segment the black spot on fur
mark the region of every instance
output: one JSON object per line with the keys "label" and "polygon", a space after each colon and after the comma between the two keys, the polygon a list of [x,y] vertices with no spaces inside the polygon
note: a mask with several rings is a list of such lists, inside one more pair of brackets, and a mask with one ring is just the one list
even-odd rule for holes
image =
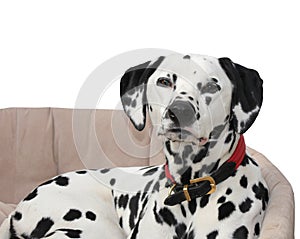
{"label": "black spot on fur", "polygon": [[67,186],[69,183],[69,178],[67,177],[61,176],[57,176],[59,177],[54,178],[55,183],[60,186]]}
{"label": "black spot on fur", "polygon": [[205,147],[200,150],[198,154],[194,157],[193,162],[194,163],[196,163],[201,162],[204,157],[208,155],[208,151],[209,143],[205,145]]}
{"label": "black spot on fur", "polygon": [[194,100],[194,98],[190,96],[188,96],[188,99],[192,101]]}
{"label": "black spot on fur", "polygon": [[[230,153],[233,149],[233,147],[235,143],[237,138],[235,133],[234,135],[233,133],[233,139],[232,139],[229,151]],[[242,166],[243,161],[241,164]]]}
{"label": "black spot on fur", "polygon": [[205,101],[208,106],[211,102],[212,98],[208,96],[206,98],[205,96]]}
{"label": "black spot on fur", "polygon": [[155,204],[153,210],[153,211],[155,218],[156,222],[160,224],[163,224],[163,222],[159,215],[158,216],[157,209],[157,203],[155,200]]}
{"label": "black spot on fur", "polygon": [[139,170],[141,171],[152,168],[154,166],[144,166],[146,167],[141,167]]}
{"label": "black spot on fur", "polygon": [[200,118],[200,116],[199,111],[196,115],[196,119],[199,120]]}
{"label": "black spot on fur", "polygon": [[244,213],[249,211],[251,208],[253,202],[250,198],[246,198],[248,199],[244,199],[246,200],[242,202],[239,206],[240,211]]}
{"label": "black spot on fur", "polygon": [[247,155],[245,155],[245,157],[241,164],[243,166],[245,166],[249,164],[250,163],[251,163],[255,166],[258,167],[258,165],[252,158]]}
{"label": "black spot on fur", "polygon": [[114,206],[116,207],[118,202],[118,198],[116,197],[114,197]]}
{"label": "black spot on fur", "polygon": [[256,236],[259,236],[260,234],[260,224],[258,223],[256,223],[254,230]]}
{"label": "black spot on fur", "polygon": [[131,103],[131,107],[135,108],[136,106],[136,99],[134,99]]}
{"label": "black spot on fur", "polygon": [[122,194],[119,199],[118,202],[119,209],[120,208],[124,208],[125,210],[128,203],[129,197],[127,194],[125,195]]}
{"label": "black spot on fur", "polygon": [[173,237],[174,239],[177,238],[175,239],[179,238],[177,239],[185,238],[187,238],[183,236],[187,233],[186,232],[187,228],[185,224],[183,223],[178,224],[175,228],[176,236],[177,237]]}
{"label": "black spot on fur", "polygon": [[35,189],[31,192],[31,193],[26,196],[28,197],[24,197],[26,198],[22,201],[29,201],[36,197],[37,195],[37,190],[38,192],[37,188]]}
{"label": "black spot on fur", "polygon": [[90,211],[87,211],[85,215],[87,219],[92,220],[90,221],[95,221],[96,219],[96,214]]}
{"label": "black spot on fur", "polygon": [[242,167],[243,165],[243,167],[249,164],[249,158],[246,154],[241,164]]}
{"label": "black spot on fur", "polygon": [[182,58],[185,59],[190,59],[191,58],[190,55],[186,55]]}
{"label": "black spot on fur", "polygon": [[233,239],[247,239],[248,237],[248,233],[249,235],[248,229],[244,226],[239,227],[238,230],[237,228],[233,234]]}
{"label": "black spot on fur", "polygon": [[175,226],[177,223],[177,221],[174,215],[168,208],[164,207],[165,208],[160,209],[159,214],[162,218],[164,222],[168,224],[170,226]]}
{"label": "black spot on fur", "polygon": [[80,171],[76,171],[77,174],[86,174],[88,172],[86,170],[82,170]]}
{"label": "black spot on fur", "polygon": [[187,159],[189,155],[190,155],[193,150],[191,145],[187,145],[183,147],[185,148],[184,149],[182,153],[182,157],[183,159]]}
{"label": "black spot on fur", "polygon": [[123,227],[123,218],[121,216],[119,219],[119,225],[122,229]]}
{"label": "black spot on fur", "polygon": [[192,215],[195,213],[197,205],[197,203],[195,199],[192,200],[188,202],[188,207]]}
{"label": "black spot on fur", "polygon": [[155,167],[154,167],[150,169],[143,174],[143,176],[147,176],[152,175],[156,172],[157,172],[158,168],[157,166]]}
{"label": "black spot on fur", "polygon": [[249,156],[249,161],[254,165],[258,167],[258,165],[255,161],[255,160],[250,157]]}
{"label": "black spot on fur", "polygon": [[137,216],[137,214],[139,207],[139,203],[140,193],[138,193],[130,199],[129,206],[130,212],[129,221],[129,225],[131,229],[133,229],[135,225],[135,220]]}
{"label": "black spot on fur", "polygon": [[67,237],[72,238],[81,238],[80,235],[82,232],[81,230],[75,229],[59,229],[56,231],[60,231],[64,232]]}
{"label": "black spot on fur", "polygon": [[159,192],[160,184],[158,180],[154,185],[153,188],[152,192],[154,193],[155,192]]}
{"label": "black spot on fur", "polygon": [[185,207],[181,204],[180,203],[182,215],[185,217],[186,217],[186,212]]}
{"label": "black spot on fur", "polygon": [[218,200],[217,203],[224,203],[226,201],[226,197],[225,196],[221,196]]}
{"label": "black spot on fur", "polygon": [[114,178],[113,177],[110,181],[110,185],[112,186],[116,183],[116,179]]}
{"label": "black spot on fur", "polygon": [[164,169],[163,171],[161,171],[159,178],[161,180],[165,178],[166,177]]}
{"label": "black spot on fur", "polygon": [[182,157],[179,156],[179,154],[175,154],[174,157],[174,163],[176,164],[180,164],[180,166],[183,162]]}
{"label": "black spot on fur", "polygon": [[9,230],[10,234],[10,239],[19,239],[19,237],[17,237],[15,228],[14,227],[13,223],[13,219],[11,216],[10,221],[10,226]]}
{"label": "black spot on fur", "polygon": [[201,88],[201,93],[204,94],[213,94],[221,90],[221,87],[217,84],[214,82],[209,82]]}
{"label": "black spot on fur", "polygon": [[222,220],[230,216],[235,210],[235,205],[230,201],[227,202],[221,205],[218,209],[219,213],[218,214],[218,219],[221,220]]}
{"label": "black spot on fur", "polygon": [[229,195],[232,193],[232,189],[230,188],[229,187],[226,191],[226,194]]}
{"label": "black spot on fur", "polygon": [[226,138],[225,141],[226,145],[227,144],[232,140],[232,133],[229,133]]}
{"label": "black spot on fur", "polygon": [[207,235],[207,239],[216,239],[216,238],[218,235],[218,231],[216,230],[212,232]]}
{"label": "black spot on fur", "polygon": [[199,82],[198,84],[197,82],[197,87],[199,91],[201,91],[202,85],[203,84]]}
{"label": "black spot on fur", "polygon": [[104,174],[110,171],[110,169],[106,168],[103,169],[102,170],[101,168],[100,173]]}
{"label": "black spot on fur", "polygon": [[35,228],[32,232],[29,238],[41,238],[45,236],[48,231],[49,231],[54,224],[54,222],[49,218],[42,218],[37,224]]}
{"label": "black spot on fur", "polygon": [[208,204],[210,195],[205,195],[201,198],[200,203],[200,207],[203,208]]}
{"label": "black spot on fur", "polygon": [[173,83],[175,84],[177,80],[177,75],[175,74],[172,75],[173,79]]}
{"label": "black spot on fur", "polygon": [[258,184],[259,185],[253,185],[252,189],[255,194],[255,197],[260,200],[262,201],[262,209],[265,210],[266,208],[266,206],[269,200],[268,191],[260,181]]}
{"label": "black spot on fur", "polygon": [[63,219],[67,221],[72,221],[78,219],[82,216],[82,214],[79,210],[75,209],[71,209],[64,215]]}
{"label": "black spot on fur", "polygon": [[22,214],[19,212],[17,210],[13,216],[14,219],[18,221],[22,219]]}
{"label": "black spot on fur", "polygon": [[225,128],[225,124],[223,125],[219,125],[213,128],[212,132],[210,134],[210,138],[213,139],[218,139],[224,130]]}
{"label": "black spot on fur", "polygon": [[240,180],[240,184],[243,188],[247,188],[248,184],[248,180],[246,176],[244,175],[243,175]]}
{"label": "black spot on fur", "polygon": [[169,154],[173,156],[176,154],[171,150],[170,141],[169,140],[165,142],[165,146]]}

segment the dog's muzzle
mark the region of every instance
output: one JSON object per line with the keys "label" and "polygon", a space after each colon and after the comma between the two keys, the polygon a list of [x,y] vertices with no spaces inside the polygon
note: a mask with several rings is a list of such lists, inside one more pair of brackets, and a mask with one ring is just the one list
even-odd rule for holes
{"label": "dog's muzzle", "polygon": [[161,135],[173,141],[189,143],[193,143],[193,144],[202,146],[206,144],[209,140],[207,135],[201,135],[200,132],[199,124],[195,121],[200,118],[195,116],[200,114],[196,112],[195,108],[190,101],[186,101],[179,99],[181,100],[175,100],[167,107],[163,116],[162,125],[159,131],[158,130],[158,135]]}

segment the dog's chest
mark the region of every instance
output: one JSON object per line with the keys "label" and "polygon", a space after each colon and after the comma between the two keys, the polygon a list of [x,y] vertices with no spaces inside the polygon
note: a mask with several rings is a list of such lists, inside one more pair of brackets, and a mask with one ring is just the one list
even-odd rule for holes
{"label": "dog's chest", "polygon": [[262,196],[264,189],[264,181],[257,176],[260,175],[258,167],[249,162],[248,164],[241,167],[236,174],[217,186],[217,191],[211,195],[207,195],[188,202],[186,201],[175,206],[165,206],[163,202],[168,192],[167,188],[150,194],[138,193],[134,195],[129,195],[123,194],[115,196],[115,203],[119,219],[119,224],[126,232],[129,238],[193,238],[216,238],[217,234],[220,238],[231,238],[236,235],[251,235],[255,239],[259,234],[264,208],[266,202]]}

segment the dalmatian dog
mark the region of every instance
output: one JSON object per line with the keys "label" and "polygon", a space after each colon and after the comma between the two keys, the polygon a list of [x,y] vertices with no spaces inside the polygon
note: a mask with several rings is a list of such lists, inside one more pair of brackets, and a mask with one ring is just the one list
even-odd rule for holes
{"label": "dalmatian dog", "polygon": [[0,232],[0,239],[19,239],[110,238],[169,239],[258,238],[268,201],[268,189],[257,164],[246,152],[243,134],[252,124],[258,115],[262,102],[262,81],[258,73],[233,62],[228,58],[216,58],[207,56],[174,54],[156,59],[128,69],[122,77],[120,91],[121,99],[125,112],[138,130],[143,130],[146,120],[146,115],[150,115],[153,125],[157,126],[157,133],[162,140],[166,164],[160,166],[83,170],[60,175],[40,185],[29,194],[2,225]]}

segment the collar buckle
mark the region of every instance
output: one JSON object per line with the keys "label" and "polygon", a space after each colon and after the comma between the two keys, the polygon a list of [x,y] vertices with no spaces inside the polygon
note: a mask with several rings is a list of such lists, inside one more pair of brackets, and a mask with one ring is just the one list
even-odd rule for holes
{"label": "collar buckle", "polygon": [[[189,184],[184,185],[182,190],[183,190],[184,195],[187,201],[191,201],[191,198],[188,189],[188,187],[194,184],[205,181],[209,181],[210,182],[210,186],[211,188],[209,192],[205,194],[208,195],[214,193],[216,190],[216,183],[212,176],[206,176],[205,177],[193,179],[190,180],[190,184],[188,185]],[[168,195],[170,196],[175,188],[176,187],[176,183],[174,183],[170,189]]]}
{"label": "collar buckle", "polygon": [[213,177],[209,176],[205,176],[205,177],[193,179],[190,180],[190,184],[193,184],[198,183],[204,181],[208,181],[210,182],[211,190],[205,195],[208,195],[214,193],[216,190],[216,183]]}
{"label": "collar buckle", "polygon": [[189,193],[188,188],[190,185],[205,181],[209,181],[210,183],[210,187],[211,187],[210,191],[205,194],[208,195],[214,193],[216,190],[216,184],[214,179],[210,176],[205,176],[205,177],[193,179],[190,180],[190,184],[188,185],[184,185],[183,190],[184,195],[187,201],[191,201],[191,198]]}

